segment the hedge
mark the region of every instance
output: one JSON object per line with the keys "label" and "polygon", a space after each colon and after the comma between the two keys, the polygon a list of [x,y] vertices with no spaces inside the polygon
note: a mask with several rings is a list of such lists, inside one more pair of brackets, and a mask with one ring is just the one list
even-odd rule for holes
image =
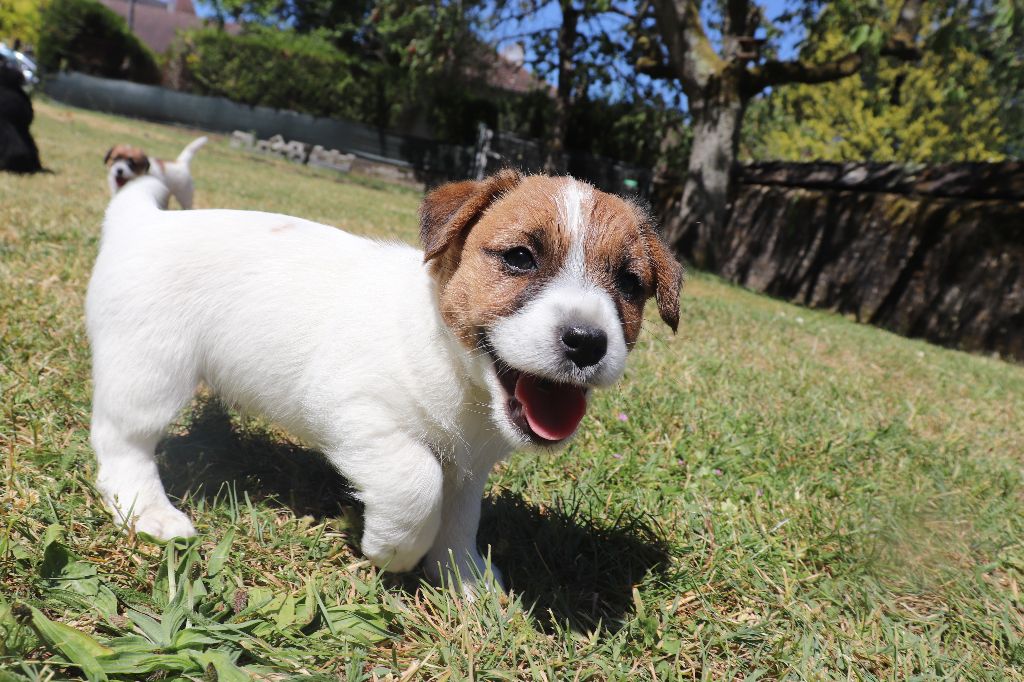
{"label": "hedge", "polygon": [[325,38],[317,34],[298,34],[292,31],[254,27],[237,36],[211,27],[182,33],[172,47],[166,71],[166,80],[171,87],[200,94],[222,96],[237,102],[305,112],[310,114],[363,120],[371,94],[358,85],[354,74],[358,68],[355,58],[338,50]]}
{"label": "hedge", "polygon": [[125,79],[143,83],[159,83],[160,71],[153,53],[132,34],[123,18],[95,0],[51,0],[44,5],[41,16],[39,39],[37,50],[39,64],[45,70],[69,69],[103,77]]}

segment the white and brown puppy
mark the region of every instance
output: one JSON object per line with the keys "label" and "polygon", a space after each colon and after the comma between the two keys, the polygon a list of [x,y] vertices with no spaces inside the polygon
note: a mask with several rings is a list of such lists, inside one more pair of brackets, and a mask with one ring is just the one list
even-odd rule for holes
{"label": "white and brown puppy", "polygon": [[167,161],[147,156],[142,149],[128,145],[117,145],[108,150],[104,162],[108,168],[108,185],[112,197],[130,181],[147,174],[157,178],[166,186],[184,209],[191,209],[193,204],[194,187],[190,169],[191,160],[197,151],[209,140],[204,135],[188,144],[174,161]]}
{"label": "white and brown puppy", "polygon": [[564,444],[582,422],[590,389],[613,384],[623,373],[626,356],[640,332],[644,303],[652,295],[665,322],[676,329],[681,270],[638,206],[567,177],[528,176],[505,170],[487,179],[445,185],[427,195],[421,209],[422,250],[360,238],[334,228],[283,215],[229,210],[159,212],[167,190],[152,177],[131,182],[111,201],[87,298],[87,323],[93,358],[94,395],[91,440],[99,461],[98,486],[117,520],[159,538],[194,535],[193,524],[166,498],[153,457],[156,443],[201,382],[242,411],[263,415],[323,453],[354,486],[366,507],[361,549],[375,564],[398,572],[411,569],[426,556],[426,571],[435,579],[456,567],[472,593],[475,576],[486,569],[476,543],[482,493],[491,466],[517,448],[551,449]]}

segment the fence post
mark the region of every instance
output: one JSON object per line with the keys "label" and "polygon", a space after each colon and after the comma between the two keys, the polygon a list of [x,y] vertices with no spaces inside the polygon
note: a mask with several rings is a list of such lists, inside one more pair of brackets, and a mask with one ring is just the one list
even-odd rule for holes
{"label": "fence post", "polygon": [[478,134],[473,167],[473,177],[477,180],[481,180],[485,177],[487,172],[488,158],[491,154],[490,150],[494,132],[488,128],[486,124],[482,122],[478,124]]}

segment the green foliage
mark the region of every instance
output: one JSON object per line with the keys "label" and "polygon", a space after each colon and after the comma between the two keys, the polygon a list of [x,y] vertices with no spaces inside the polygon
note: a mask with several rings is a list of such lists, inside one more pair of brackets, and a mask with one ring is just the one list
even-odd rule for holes
{"label": "green foliage", "polygon": [[316,115],[361,118],[368,106],[364,89],[357,84],[354,72],[357,68],[351,57],[337,50],[329,40],[320,33],[304,35],[290,31],[253,27],[240,35],[234,35],[212,28],[197,29],[184,34],[174,45],[168,60],[168,74],[172,84],[199,94],[223,96],[241,103],[302,111]]}
{"label": "green foliage", "polygon": [[[385,127],[396,127],[445,139],[463,141],[475,136],[476,110],[489,107],[485,99],[474,94],[480,76],[467,67],[480,44],[470,30],[468,17],[460,4],[425,5],[408,1],[382,0],[359,10],[330,3],[314,4],[247,3],[221,6],[226,15],[251,19],[244,34],[232,35],[211,28],[189,32],[173,46],[168,78],[173,86],[203,94],[221,95],[236,101],[350,119]],[[278,25],[283,16],[293,27],[285,31]],[[314,30],[311,25],[322,18],[325,25]]]}
{"label": "green foliage", "polygon": [[125,79],[145,83],[157,83],[161,79],[155,56],[128,29],[126,22],[118,15],[95,0],[49,0],[42,9],[37,54],[40,67],[50,71],[69,69],[104,77]]}
{"label": "green foliage", "polygon": [[367,66],[367,85],[377,93],[379,111],[389,110],[389,120],[403,129],[415,132],[426,125],[434,136],[452,141],[466,141],[475,137],[475,121],[470,121],[472,111],[479,108],[485,99],[477,94],[483,87],[486,75],[477,68],[486,48],[474,34],[468,10],[472,3],[423,3],[410,0],[377,0],[360,25],[345,25],[337,28],[338,44],[353,53]]}
{"label": "green foliage", "polygon": [[[310,580],[299,593],[278,593],[268,588],[253,588],[244,593],[244,606],[238,595],[237,574],[224,568],[234,531],[230,529],[204,561],[197,539],[167,544],[149,598],[126,608],[122,616],[117,613],[116,600],[99,614],[111,636],[99,637],[47,617],[40,609],[20,603],[5,608],[15,620],[8,636],[37,642],[51,654],[48,664],[77,668],[90,681],[131,678],[138,675],[154,673],[202,676],[212,668],[220,680],[245,681],[260,671],[258,666],[246,665],[258,661],[292,668],[326,634],[336,643],[372,645],[390,638],[389,623],[380,606],[372,603],[325,605],[332,597],[323,594]],[[85,593],[98,587],[113,596],[108,582],[99,578],[95,567],[89,564],[89,575],[64,575],[64,585],[55,589]],[[47,545],[39,576],[46,577],[52,542]],[[0,603],[0,620],[5,616],[4,606]],[[58,552],[69,555],[65,547]]]}
{"label": "green foliage", "polygon": [[323,29],[334,31],[359,25],[370,13],[376,3],[372,0],[212,0],[208,3],[221,24],[229,18],[237,22],[258,23],[273,26],[287,25],[302,33]]}
{"label": "green foliage", "polygon": [[51,524],[44,532],[41,543],[43,556],[38,572],[43,585],[55,595],[60,595],[61,600],[67,603],[75,603],[84,608],[92,609],[106,617],[115,616],[117,609],[116,595],[99,579],[96,565],[84,561],[67,547],[62,541],[63,529],[59,524]]}
{"label": "green foliage", "polygon": [[6,41],[10,46],[16,38],[26,45],[35,45],[38,40],[42,0],[4,0],[0,5],[0,41]]}
{"label": "green foliage", "polygon": [[[1007,80],[1011,78],[992,50],[982,49],[972,34],[950,28],[958,24],[940,22],[941,14],[926,15],[925,26],[939,27],[921,38],[926,48],[917,63],[875,57],[857,74],[835,82],[815,85],[794,84],[781,86],[751,103],[745,123],[742,155],[752,159],[921,162],[998,161],[1013,153],[1014,126],[1020,130],[1020,95]],[[841,12],[831,8],[817,19],[817,32],[807,42],[800,56],[816,63],[853,49],[878,50],[883,34],[874,27],[860,22],[848,30]],[[896,0],[883,3],[893,12],[900,4]],[[1023,83],[1019,67],[1014,77]]]}

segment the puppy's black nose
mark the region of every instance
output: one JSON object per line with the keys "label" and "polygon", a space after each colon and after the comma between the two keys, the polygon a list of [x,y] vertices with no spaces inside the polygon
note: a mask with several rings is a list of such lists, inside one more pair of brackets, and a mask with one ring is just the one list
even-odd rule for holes
{"label": "puppy's black nose", "polygon": [[123,173],[123,169],[119,168],[115,170],[115,176],[119,178],[122,177]]}
{"label": "puppy's black nose", "polygon": [[600,361],[606,353],[607,347],[607,337],[604,331],[598,328],[585,326],[571,326],[562,330],[561,341],[567,356],[578,367],[582,369],[593,365]]}

